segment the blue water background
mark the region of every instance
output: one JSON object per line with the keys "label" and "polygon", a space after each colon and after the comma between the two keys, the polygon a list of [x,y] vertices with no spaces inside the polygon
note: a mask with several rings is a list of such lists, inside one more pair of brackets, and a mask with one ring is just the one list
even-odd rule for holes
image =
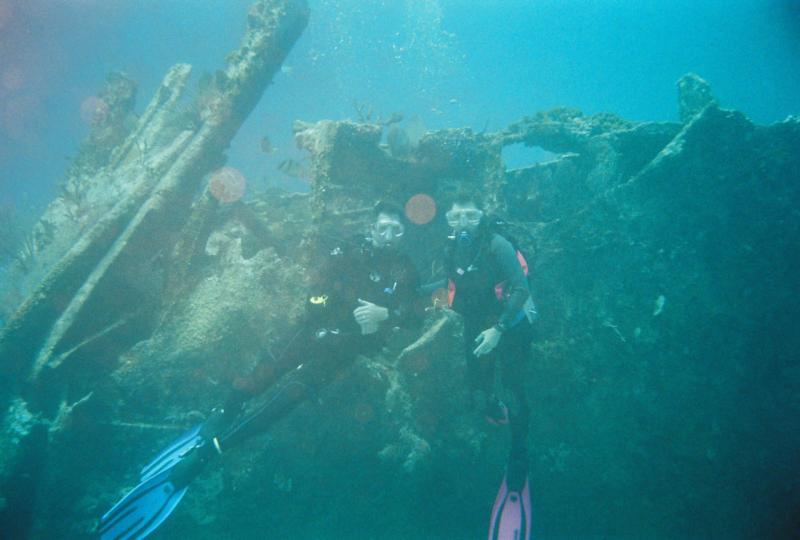
{"label": "blue water background", "polygon": [[[675,81],[689,70],[708,79],[723,106],[743,111],[758,124],[780,121],[800,108],[800,3],[794,0],[720,1],[507,0],[490,2],[467,0],[310,0],[311,23],[231,146],[229,164],[245,172],[251,191],[275,184],[298,190],[304,187],[275,169],[284,158],[304,159],[292,141],[291,124],[295,119],[356,118],[354,101],[371,105],[375,115],[384,118],[396,111],[421,119],[427,128],[470,126],[476,130],[497,130],[525,115],[558,106],[578,107],[586,113],[609,111],[634,120],[677,120]],[[143,110],[169,66],[181,61],[193,64],[195,77],[222,67],[226,53],[236,47],[243,32],[249,0],[0,0],[0,201],[30,219],[54,196],[58,180],[89,128],[79,112],[82,101],[101,90],[106,73],[120,69],[139,82],[138,113]],[[510,166],[518,165],[531,156],[513,151],[505,154]],[[266,134],[277,150],[272,156],[262,153],[260,140]]]}

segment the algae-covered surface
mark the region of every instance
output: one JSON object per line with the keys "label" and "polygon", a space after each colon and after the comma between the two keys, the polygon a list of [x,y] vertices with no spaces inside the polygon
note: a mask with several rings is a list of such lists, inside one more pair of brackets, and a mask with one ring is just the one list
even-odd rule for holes
{"label": "algae-covered surface", "polygon": [[[531,291],[540,313],[521,376],[532,411],[527,442],[534,539],[797,538],[800,534],[800,338],[796,329],[800,318],[800,118],[758,122],[728,105],[691,66],[670,78],[671,113],[646,121],[618,112],[582,112],[565,98],[520,112],[494,91],[485,109],[508,113],[476,126],[467,109],[468,71],[481,80],[491,63],[470,64],[467,56],[486,54],[469,33],[503,16],[547,29],[539,38],[555,47],[558,26],[530,7],[494,5],[481,18],[450,1],[407,3],[262,0],[181,15],[188,24],[203,17],[234,37],[210,59],[194,41],[205,75],[178,56],[144,89],[132,72],[113,71],[78,108],[87,125],[54,190],[42,192],[38,212],[20,216],[22,205],[0,205],[2,284],[0,350],[0,538],[95,539],[98,518],[138,481],[140,468],[170,441],[205,418],[257,364],[268,365],[303,313],[319,263],[344,238],[365,234],[375,201],[398,201],[408,218],[403,247],[426,284],[440,278],[449,230],[444,215],[454,191],[477,190],[529,259]],[[185,498],[152,538],[466,539],[484,537],[509,450],[507,427],[488,425],[472,405],[466,380],[461,317],[447,307],[446,292],[425,290],[423,326],[396,331],[378,352],[361,356],[273,427],[223,456],[193,481]],[[48,3],[0,2],[0,32],[16,22],[47,20]],[[13,70],[0,64],[2,91],[12,104],[28,80],[19,62]],[[122,27],[160,16],[147,2],[117,7]],[[0,127],[14,145],[22,142],[8,107]],[[281,128],[262,112],[266,102],[292,118]],[[531,71],[548,60],[534,54],[518,67]],[[521,149],[539,158],[518,164],[510,156]],[[251,171],[268,166],[275,171],[256,181]],[[259,160],[242,159],[242,146],[255,149]],[[344,93],[361,69],[365,84]],[[605,22],[639,16],[623,9]],[[85,17],[108,15],[98,3]],[[459,55],[459,39],[476,47]],[[378,92],[387,79],[396,96]],[[392,101],[408,109],[392,115]],[[272,397],[255,397],[253,409]]]}

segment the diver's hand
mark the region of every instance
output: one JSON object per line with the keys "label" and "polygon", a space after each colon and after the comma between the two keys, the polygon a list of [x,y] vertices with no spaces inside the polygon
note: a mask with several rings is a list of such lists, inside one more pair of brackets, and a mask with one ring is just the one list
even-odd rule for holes
{"label": "diver's hand", "polygon": [[502,332],[495,327],[488,328],[490,329],[485,330],[478,335],[473,342],[478,343],[477,347],[473,350],[473,354],[479,357],[480,356],[490,353],[498,344],[502,336]]}
{"label": "diver's hand", "polygon": [[389,318],[389,309],[358,298],[358,302],[362,304],[353,311],[354,318],[359,325],[375,325]]}

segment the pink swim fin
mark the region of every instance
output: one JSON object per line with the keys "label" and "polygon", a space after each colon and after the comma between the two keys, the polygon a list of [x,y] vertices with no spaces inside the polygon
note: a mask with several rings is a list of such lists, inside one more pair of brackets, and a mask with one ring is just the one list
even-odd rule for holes
{"label": "pink swim fin", "polygon": [[489,540],[530,540],[531,534],[531,504],[528,478],[526,473],[522,486],[509,484],[508,479],[508,473],[506,473],[494,503],[489,530]]}

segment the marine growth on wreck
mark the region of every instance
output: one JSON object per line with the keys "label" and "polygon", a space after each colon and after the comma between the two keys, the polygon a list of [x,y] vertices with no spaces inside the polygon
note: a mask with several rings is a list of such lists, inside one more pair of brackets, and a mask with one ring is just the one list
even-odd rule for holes
{"label": "marine growth on wreck", "polygon": [[[111,73],[97,95],[91,132],[68,167],[58,192],[10,259],[2,291],[4,325],[0,334],[0,522],[18,538],[92,538],[99,516],[139,480],[138,468],[183,431],[206,418],[236,380],[276,346],[303,310],[318,256],[331,249],[331,231],[342,237],[361,234],[376,200],[398,201],[409,219],[404,241],[425,283],[441,275],[441,253],[447,237],[446,206],[454,193],[467,186],[480,192],[528,256],[532,293],[540,312],[524,382],[533,410],[528,444],[535,538],[605,538],[768,537],[796,527],[798,418],[798,286],[800,119],[760,126],[718,100],[707,82],[691,72],[676,82],[678,122],[644,122],[565,107],[535,112],[506,126],[478,131],[457,125],[429,130],[358,104],[352,119],[297,118],[293,138],[307,161],[280,164],[309,187],[291,192],[272,186],[255,194],[228,160],[228,146],[285,62],[315,12],[299,0],[259,0],[249,9],[239,46],[192,90],[189,64],[174,64],[137,117],[134,113],[140,94],[131,75]],[[222,458],[222,464],[202,474],[163,529],[161,538],[469,538],[483,536],[510,442],[504,431],[487,429],[465,390],[460,317],[447,307],[447,290],[425,291],[425,324],[419,333],[400,332],[377,354],[363,357],[275,428]],[[521,146],[546,153],[547,159],[517,169],[506,165],[503,151]]]}

